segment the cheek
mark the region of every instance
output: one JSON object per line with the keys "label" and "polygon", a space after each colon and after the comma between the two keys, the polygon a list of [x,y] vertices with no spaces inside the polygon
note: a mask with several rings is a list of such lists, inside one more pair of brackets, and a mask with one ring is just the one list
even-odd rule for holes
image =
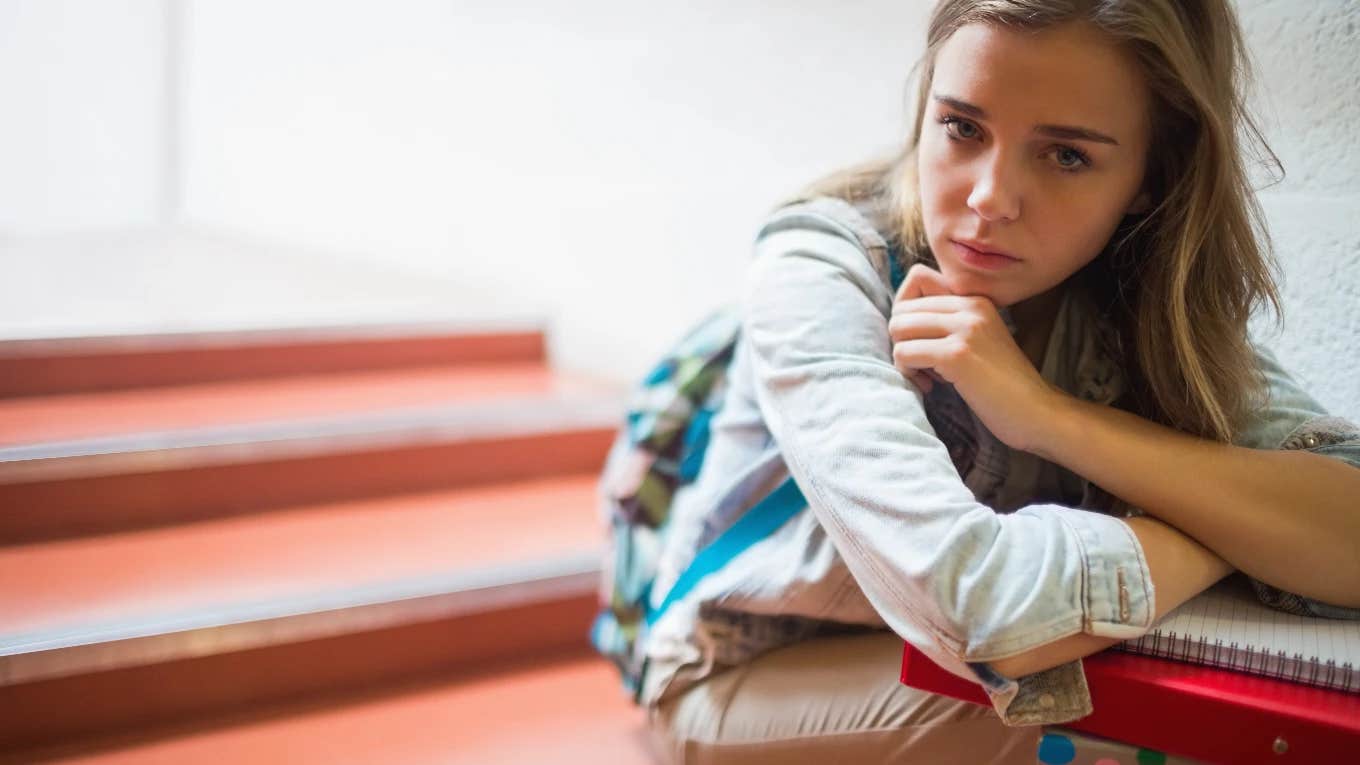
{"label": "cheek", "polygon": [[923,137],[918,156],[918,181],[921,203],[927,230],[934,230],[940,216],[948,210],[951,202],[957,198],[966,200],[967,192],[958,163],[950,160],[943,152],[941,147],[932,145],[929,140]]}
{"label": "cheek", "polygon": [[1060,195],[1042,201],[1043,213],[1035,216],[1043,222],[1036,233],[1051,242],[1061,242],[1065,261],[1076,270],[1099,254],[1111,237],[1122,216],[1122,210],[1106,195],[1088,189],[1081,193]]}

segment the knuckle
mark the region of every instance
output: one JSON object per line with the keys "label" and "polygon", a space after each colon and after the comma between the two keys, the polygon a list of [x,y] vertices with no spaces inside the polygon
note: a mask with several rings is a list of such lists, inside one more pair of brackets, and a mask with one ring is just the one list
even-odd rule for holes
{"label": "knuckle", "polygon": [[904,343],[897,343],[893,346],[892,353],[894,364],[900,368],[911,368],[911,363],[912,357],[908,349]]}

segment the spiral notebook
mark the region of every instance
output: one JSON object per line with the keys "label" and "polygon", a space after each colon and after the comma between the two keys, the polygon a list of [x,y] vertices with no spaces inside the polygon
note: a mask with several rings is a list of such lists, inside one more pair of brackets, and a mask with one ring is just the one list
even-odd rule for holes
{"label": "spiral notebook", "polygon": [[1239,671],[1360,694],[1360,621],[1300,617],[1262,605],[1245,577],[1233,575],[1164,616],[1150,633],[1115,646],[1120,650]]}

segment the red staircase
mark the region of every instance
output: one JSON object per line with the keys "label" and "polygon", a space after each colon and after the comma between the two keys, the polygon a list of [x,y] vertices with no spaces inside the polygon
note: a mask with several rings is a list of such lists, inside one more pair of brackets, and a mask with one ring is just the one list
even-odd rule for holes
{"label": "red staircase", "polygon": [[628,703],[609,665],[591,654],[585,638],[594,610],[602,543],[593,485],[623,408],[619,386],[550,370],[539,330],[410,324],[392,327],[0,342],[0,762],[231,762],[650,763],[642,712]]}

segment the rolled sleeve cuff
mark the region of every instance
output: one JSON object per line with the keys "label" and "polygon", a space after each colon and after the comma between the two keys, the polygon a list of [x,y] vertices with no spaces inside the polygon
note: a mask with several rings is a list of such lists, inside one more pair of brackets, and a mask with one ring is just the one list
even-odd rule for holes
{"label": "rolled sleeve cuff", "polygon": [[[1279,445],[1280,450],[1303,450],[1336,459],[1355,467],[1360,467],[1360,426],[1349,419],[1327,415],[1318,415],[1299,424]],[[1282,590],[1253,578],[1249,578],[1259,600],[1271,608],[1300,616],[1354,620],[1360,620],[1360,608],[1334,605]]]}
{"label": "rolled sleeve cuff", "polygon": [[[1078,541],[1085,574],[1083,584],[1084,632],[1100,637],[1127,639],[1142,636],[1155,622],[1154,589],[1143,550],[1132,530],[1120,519],[1094,512],[1068,509],[1058,514],[1060,519]],[[986,692],[994,708],[1004,723],[1011,726],[1056,724],[1075,720],[1090,714],[1093,708],[1082,662],[1077,660],[1016,679],[1009,679],[998,673],[987,662],[968,662],[967,667]]]}
{"label": "rolled sleeve cuff", "polygon": [[1329,415],[1321,415],[1310,418],[1299,425],[1283,439],[1279,446],[1280,450],[1302,450],[1320,454],[1345,462],[1356,467],[1360,467],[1360,426],[1348,419]]}
{"label": "rolled sleeve cuff", "polygon": [[1143,550],[1132,530],[1120,519],[1090,511],[1074,511],[1060,514],[1060,520],[1073,531],[1080,544],[1086,576],[1083,589],[1085,615],[1083,631],[1094,636],[1123,639],[1138,637],[1153,625],[1155,618],[1154,588]]}
{"label": "rolled sleeve cuff", "polygon": [[1079,719],[1092,713],[1093,707],[1082,663],[1078,659],[1013,681],[997,673],[987,663],[972,663],[968,665],[982,685],[999,717],[1007,726],[1046,725],[1064,723]]}

